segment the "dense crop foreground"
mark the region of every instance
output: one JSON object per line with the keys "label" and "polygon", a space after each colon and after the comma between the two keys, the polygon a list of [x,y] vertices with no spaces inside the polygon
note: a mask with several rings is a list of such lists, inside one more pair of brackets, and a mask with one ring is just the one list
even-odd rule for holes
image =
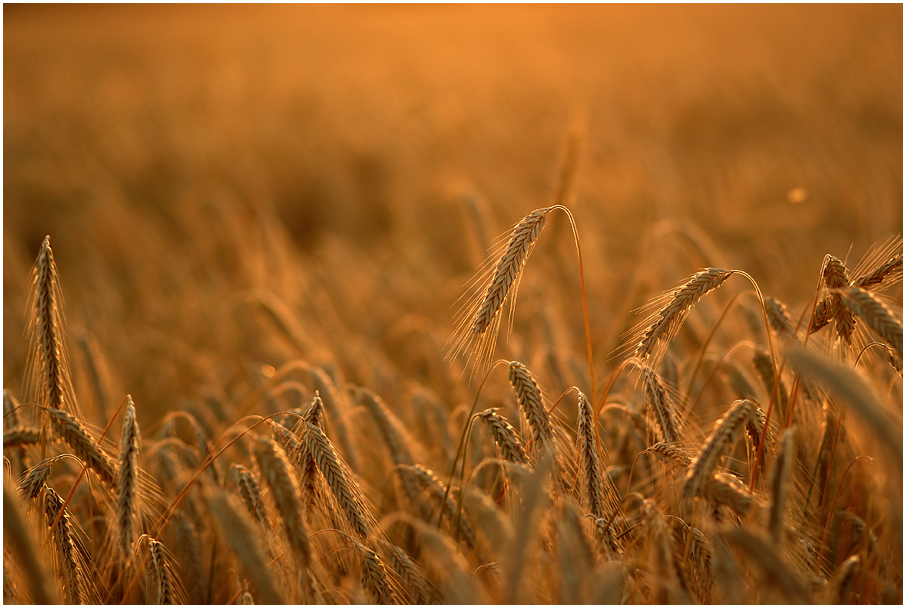
{"label": "dense crop foreground", "polygon": [[[222,23],[200,8],[147,8],[143,26],[125,8],[95,9],[53,21],[54,8],[4,12],[4,166],[3,600],[11,604],[897,604],[903,603],[903,269],[900,99],[890,101],[890,16],[861,8],[720,8],[525,8],[421,7],[221,8]],[[826,39],[841,45],[841,57],[826,60]],[[613,43],[634,58],[624,68]],[[752,31],[775,32],[768,46]]]}

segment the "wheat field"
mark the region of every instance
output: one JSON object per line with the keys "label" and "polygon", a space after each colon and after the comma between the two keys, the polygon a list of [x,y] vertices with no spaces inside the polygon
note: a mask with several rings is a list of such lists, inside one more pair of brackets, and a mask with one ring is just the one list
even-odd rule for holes
{"label": "wheat field", "polygon": [[3,600],[11,604],[434,604],[903,603],[903,191],[902,6],[72,6],[4,5],[3,403],[4,469]]}

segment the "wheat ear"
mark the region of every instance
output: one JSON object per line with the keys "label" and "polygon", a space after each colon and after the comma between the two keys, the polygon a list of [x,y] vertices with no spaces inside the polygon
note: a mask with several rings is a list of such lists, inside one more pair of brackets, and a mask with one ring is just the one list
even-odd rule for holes
{"label": "wheat ear", "polygon": [[[48,527],[52,526],[55,520],[59,519],[56,525],[52,531],[52,535],[63,581],[64,596],[66,604],[83,604],[87,602],[85,586],[85,576],[82,567],[74,529],[68,509],[63,510],[63,500],[54,490],[45,486],[45,520]],[[59,515],[62,509],[64,514]]]}
{"label": "wheat ear", "polygon": [[149,555],[148,568],[154,587],[155,593],[153,597],[154,604],[165,605],[177,604],[177,596],[173,579],[173,571],[162,543],[149,537],[148,542],[148,549]]}
{"label": "wheat ear", "polygon": [[[825,297],[829,319],[834,322],[835,335],[843,340],[847,345],[851,344],[852,335],[855,327],[855,320],[852,312],[845,307],[839,293],[831,292]],[[851,282],[846,268],[842,261],[835,256],[827,255],[823,269],[823,276],[825,287],[829,290],[836,290],[848,286]]]}
{"label": "wheat ear", "polygon": [[705,441],[699,453],[691,465],[691,469],[685,479],[684,491],[687,496],[698,496],[704,489],[707,482],[718,463],[723,450],[732,444],[752,414],[755,404],[749,400],[738,400],[732,404],[723,418],[717,421],[710,436]]}
{"label": "wheat ear", "polygon": [[903,276],[903,253],[899,253],[882,263],[870,272],[865,275],[861,276],[853,282],[853,285],[867,290],[877,286],[881,288],[899,281]]}
{"label": "wheat ear", "polygon": [[[400,469],[410,473],[412,478],[423,490],[427,490],[436,501],[445,503],[441,508],[442,516],[445,511],[453,522],[457,509],[457,503],[454,499],[453,494],[447,494],[445,499],[445,487],[432,470],[418,464]],[[458,532],[459,536],[470,549],[476,545],[476,534],[463,513],[458,518],[459,524]]]}
{"label": "wheat ear", "polygon": [[247,511],[250,516],[260,525],[266,526],[266,518],[262,499],[260,485],[253,472],[241,465],[237,464],[232,464],[228,473],[228,479],[232,478],[236,480],[238,495]]}
{"label": "wheat ear", "polygon": [[484,422],[500,452],[501,458],[505,460],[520,464],[528,464],[528,457],[516,431],[503,416],[497,414],[495,409],[488,409],[477,415]]}
{"label": "wheat ear", "polygon": [[273,440],[259,436],[255,441],[255,456],[272,495],[283,523],[289,546],[306,571],[312,563],[311,552],[308,535],[303,522],[301,494],[296,480],[291,474],[291,466],[282,448]]}
{"label": "wheat ear", "polygon": [[541,391],[531,373],[522,363],[512,360],[509,364],[509,380],[521,412],[529,425],[531,431],[532,443],[531,447],[534,455],[540,455],[547,446],[553,447],[554,434],[549,415],[543,403]]}
{"label": "wheat ear", "polygon": [[832,580],[826,586],[824,597],[825,602],[836,605],[843,604],[851,604],[851,600],[849,595],[850,589],[858,572],[861,561],[860,555],[853,555],[843,562],[838,568]]}
{"label": "wheat ear", "polygon": [[119,548],[121,559],[126,564],[132,556],[132,542],[134,535],[135,519],[139,500],[138,475],[138,465],[140,445],[140,433],[136,417],[135,406],[131,395],[127,395],[126,400],[124,423],[118,469],[119,475],[119,492],[117,506],[119,533]]}
{"label": "wheat ear", "polygon": [[792,320],[785,305],[780,301],[773,297],[766,297],[764,301],[769,322],[770,327],[780,336],[789,337],[794,335],[794,329]]}
{"label": "wheat ear", "polygon": [[362,558],[362,564],[361,579],[364,586],[376,604],[386,605],[399,603],[393,589],[385,566],[376,552],[355,540],[351,540],[356,546]]}
{"label": "wheat ear", "polygon": [[331,420],[332,437],[336,438],[338,445],[346,463],[353,472],[359,472],[357,453],[351,440],[343,412],[341,408],[342,404],[339,392],[334,382],[322,368],[312,368],[311,374],[316,390],[318,391],[325,408],[329,415]]}
{"label": "wheat ear", "polygon": [[207,504],[221,528],[224,537],[242,563],[255,585],[262,601],[267,604],[283,604],[282,599],[276,588],[259,544],[259,536],[249,519],[242,514],[240,509],[230,497],[218,489],[207,488],[205,494]]}
{"label": "wheat ear", "polygon": [[651,355],[655,359],[659,358],[667,344],[676,334],[692,307],[696,304],[707,294],[718,287],[735,272],[718,268],[708,268],[697,273],[682,286],[674,291],[666,304],[648,320],[648,326],[635,348],[634,355],[641,359],[645,359]]}
{"label": "wheat ear", "polygon": [[3,448],[21,447],[27,445],[38,444],[40,441],[40,430],[21,426],[17,426],[3,433]]}
{"label": "wheat ear", "polygon": [[675,410],[669,398],[665,387],[655,371],[648,366],[641,364],[639,366],[643,374],[643,380],[645,392],[645,401],[648,411],[653,415],[659,434],[664,441],[671,444],[679,442],[682,436],[682,429],[673,414]]}
{"label": "wheat ear", "polygon": [[903,353],[903,326],[895,317],[889,308],[871,293],[858,287],[847,287],[837,291],[844,305],[863,320],[875,333],[893,347],[898,354]]}
{"label": "wheat ear", "polygon": [[775,461],[769,484],[771,491],[771,503],[769,509],[768,534],[770,539],[776,544],[781,544],[783,540],[784,520],[787,495],[787,489],[794,458],[794,428],[788,428],[781,436],[778,449],[775,456]]}
{"label": "wheat ear", "polygon": [[578,413],[577,434],[585,494],[587,495],[588,507],[595,519],[604,518],[606,514],[604,497],[605,493],[602,469],[595,437],[593,408],[583,393],[578,390]]}
{"label": "wheat ear", "polygon": [[62,316],[61,312],[62,300],[49,234],[43,241],[36,264],[35,305],[37,316],[37,331],[40,347],[39,351],[43,376],[44,404],[50,408],[74,412],[75,404],[69,403],[71,388],[66,361],[66,354],[63,342]]}
{"label": "wheat ear", "polygon": [[313,457],[342,510],[347,520],[360,540],[364,541],[369,538],[374,524],[371,518],[367,517],[368,512],[362,492],[352,474],[339,457],[334,447],[321,428],[308,423],[305,430],[305,439],[309,452]]}
{"label": "wheat ear", "polygon": [[421,568],[399,547],[382,539],[378,538],[376,541],[388,557],[391,568],[400,576],[411,592],[414,603],[420,605],[428,604],[432,594],[432,589]]}
{"label": "wheat ear", "polygon": [[683,562],[680,550],[689,546],[688,556],[692,566],[694,591],[702,604],[711,604],[711,591],[713,580],[711,568],[712,556],[711,546],[706,537],[699,529],[691,526],[678,517],[672,517],[671,525],[675,540],[675,562]]}
{"label": "wheat ear", "polygon": [[647,498],[643,506],[643,522],[645,527],[648,545],[650,549],[650,567],[654,575],[653,584],[655,591],[653,602],[657,604],[667,604],[673,600],[670,594],[680,590],[680,583],[677,577],[677,572],[674,564],[672,546],[671,541],[672,537],[664,522],[664,517],[653,501]]}
{"label": "wheat ear", "polygon": [[59,455],[54,457],[48,458],[42,461],[24,473],[18,484],[18,490],[26,497],[33,500],[37,498],[44,486],[51,471],[51,465],[67,455]]}
{"label": "wheat ear", "polygon": [[115,492],[118,487],[118,481],[117,466],[113,461],[98,445],[86,428],[76,419],[66,412],[58,409],[46,409],[51,418],[54,429],[79,458],[87,465]]}

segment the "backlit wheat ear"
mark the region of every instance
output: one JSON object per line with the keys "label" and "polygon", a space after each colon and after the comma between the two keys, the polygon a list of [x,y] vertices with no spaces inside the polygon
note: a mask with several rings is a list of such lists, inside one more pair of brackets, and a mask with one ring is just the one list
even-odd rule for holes
{"label": "backlit wheat ear", "polygon": [[449,358],[466,352],[471,346],[474,350],[468,360],[476,372],[482,372],[490,361],[493,353],[501,318],[499,314],[505,303],[509,300],[511,316],[518,291],[521,275],[527,260],[533,249],[550,213],[554,207],[548,207],[534,210],[514,226],[507,244],[484,291],[484,296],[466,304],[462,310],[458,325],[449,343]]}
{"label": "backlit wheat ear", "polygon": [[827,584],[824,593],[824,602],[835,605],[852,603],[851,594],[851,587],[856,578],[861,561],[860,555],[853,555],[843,562],[838,568],[833,579]]}
{"label": "backlit wheat ear", "polygon": [[347,520],[360,540],[364,541],[368,539],[374,526],[373,519],[369,517],[369,512],[362,492],[349,470],[342,461],[330,441],[318,426],[307,424],[305,431],[305,440],[309,452],[313,457],[333,494],[344,513]]}
{"label": "backlit wheat ear", "polygon": [[423,605],[429,603],[432,591],[423,571],[401,548],[379,538],[375,540],[383,550],[388,558],[390,566],[401,578],[411,593],[415,604]]}
{"label": "backlit wheat ear", "polygon": [[645,402],[647,410],[656,423],[658,434],[663,441],[669,443],[676,443],[681,441],[682,435],[682,428],[674,415],[676,411],[668,396],[667,390],[655,371],[644,364],[637,364],[642,373],[645,395]]}
{"label": "backlit wheat ear", "polygon": [[228,473],[228,479],[232,478],[235,479],[237,487],[237,493],[248,513],[259,525],[266,526],[266,518],[262,499],[260,485],[253,472],[238,464],[232,464]]}
{"label": "backlit wheat ear", "polygon": [[[845,307],[839,293],[833,292],[827,295],[824,300],[826,312],[822,310],[822,317],[826,316],[834,325],[835,336],[842,339],[846,344],[850,345],[855,325],[855,320],[852,312]],[[829,290],[836,290],[848,286],[851,282],[846,268],[841,260],[829,254],[826,258],[822,273],[825,287]],[[818,306],[815,316],[818,320],[819,313]]]}
{"label": "backlit wheat ear", "polygon": [[385,566],[376,552],[360,543],[353,540],[362,558],[362,564],[361,579],[364,586],[376,604],[399,604],[393,589]]}
{"label": "backlit wheat ear", "polygon": [[854,281],[855,286],[865,289],[875,288],[880,286],[895,283],[903,278],[903,254],[899,254],[883,263],[869,274],[861,277]]}
{"label": "backlit wheat ear", "polygon": [[56,409],[48,409],[53,429],[70,447],[77,456],[87,465],[115,492],[118,488],[118,481],[117,466],[113,461],[97,444],[86,428],[76,419],[64,411]]}
{"label": "backlit wheat ear", "polygon": [[63,583],[64,598],[67,604],[87,604],[85,585],[85,575],[82,567],[80,554],[69,510],[65,509],[62,516],[58,516],[63,507],[63,499],[52,489],[45,486],[45,520],[48,527],[58,521],[52,533],[54,546]]}
{"label": "backlit wheat ear", "polygon": [[130,395],[126,395],[126,401],[124,422],[119,462],[119,493],[117,505],[120,556],[124,563],[128,562],[132,555],[132,545],[138,501],[138,465],[140,445],[140,438],[134,403]]}
{"label": "backlit wheat ear", "polygon": [[162,543],[149,537],[148,542],[148,550],[149,554],[148,569],[154,591],[153,599],[155,604],[166,605],[177,604],[178,595],[173,570],[167,556],[166,551]]}
{"label": "backlit wheat ear", "polygon": [[752,415],[755,404],[749,400],[738,400],[732,404],[723,418],[717,421],[710,436],[705,441],[699,453],[691,464],[691,471],[686,475],[684,491],[687,496],[699,496],[703,490],[717,465],[723,451],[731,445],[742,430],[747,421]]}
{"label": "backlit wheat ear", "polygon": [[34,315],[29,325],[29,333],[37,347],[37,356],[36,363],[40,368],[42,405],[72,413],[81,418],[73,399],[73,395],[64,337],[62,307],[62,296],[49,235],[44,238],[35,266],[32,301],[34,309]]}
{"label": "backlit wheat ear", "polygon": [[58,456],[46,459],[42,461],[24,473],[18,483],[18,489],[24,496],[30,499],[37,499],[46,482],[51,471],[51,468],[54,463],[67,455],[58,455]]}
{"label": "backlit wheat ear", "polygon": [[303,523],[301,494],[295,478],[291,473],[291,466],[282,448],[273,440],[259,436],[255,441],[255,456],[271,492],[284,526],[288,544],[304,569],[308,570],[312,560],[308,534]]}
{"label": "backlit wheat ear", "polygon": [[641,359],[651,358],[655,362],[660,358],[668,344],[674,337],[685,320],[691,308],[707,294],[718,287],[736,272],[718,268],[708,268],[696,274],[682,286],[675,290],[661,309],[644,322],[646,328],[632,354]]}
{"label": "backlit wheat ear", "polygon": [[509,365],[509,380],[521,412],[529,425],[532,439],[532,451],[534,455],[539,455],[550,445],[553,449],[554,434],[549,415],[543,403],[541,391],[528,368],[520,362],[512,361]]}
{"label": "backlit wheat ear", "polygon": [[895,317],[889,308],[871,293],[858,287],[847,287],[836,291],[845,306],[862,320],[880,337],[895,349],[898,354],[903,353],[903,326]]}
{"label": "backlit wheat ear", "polygon": [[794,336],[794,331],[793,322],[784,304],[773,297],[765,297],[765,303],[766,311],[769,321],[770,327],[778,334],[785,337]]}
{"label": "backlit wheat ear", "polygon": [[604,497],[605,493],[603,475],[595,438],[593,408],[583,393],[578,391],[578,416],[577,433],[583,481],[583,490],[587,496],[588,506],[591,513],[596,519],[606,517]]}
{"label": "backlit wheat ear", "polygon": [[502,459],[521,464],[528,464],[528,457],[516,431],[503,416],[497,414],[494,409],[488,409],[478,415],[485,424],[498,448]]}

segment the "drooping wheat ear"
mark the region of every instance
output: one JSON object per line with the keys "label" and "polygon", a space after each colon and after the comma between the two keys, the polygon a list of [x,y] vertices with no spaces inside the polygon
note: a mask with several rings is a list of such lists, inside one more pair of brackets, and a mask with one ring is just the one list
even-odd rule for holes
{"label": "drooping wheat ear", "polygon": [[826,586],[823,596],[825,602],[832,605],[851,604],[851,598],[850,589],[857,575],[861,560],[860,555],[852,555],[839,566],[832,580]]}
{"label": "drooping wheat ear", "polygon": [[766,431],[767,415],[759,405],[754,403],[754,405],[751,416],[747,420],[745,426],[746,435],[750,446],[751,451],[754,455],[758,450],[759,443],[764,431],[765,433],[764,445],[761,458],[759,456],[760,468],[760,476],[762,472],[761,464],[774,442],[774,432],[770,425]]}
{"label": "drooping wheat ear", "polygon": [[708,268],[697,273],[682,286],[674,291],[665,305],[645,322],[647,327],[632,354],[641,359],[650,357],[654,360],[659,359],[667,345],[674,337],[685,320],[691,308],[707,294],[718,287],[735,272],[718,268]]}
{"label": "drooping wheat ear", "polygon": [[355,545],[362,558],[361,582],[363,586],[376,604],[386,605],[398,603],[385,566],[376,552],[355,540],[351,540]]}
{"label": "drooping wheat ear", "polygon": [[651,453],[657,457],[659,461],[673,468],[679,468],[683,471],[690,467],[692,460],[688,455],[675,445],[662,442],[659,442],[645,450]]}
{"label": "drooping wheat ear", "polygon": [[208,486],[204,493],[206,502],[228,543],[245,568],[255,585],[261,601],[267,604],[282,604],[283,600],[277,590],[260,547],[259,535],[254,526],[230,497],[218,489]]}
{"label": "drooping wheat ear", "polygon": [[422,570],[400,547],[379,538],[375,540],[384,552],[392,569],[400,576],[407,587],[414,604],[421,605],[428,604],[431,599],[431,587]]}
{"label": "drooping wheat ear", "polygon": [[324,406],[330,417],[332,434],[336,439],[344,459],[349,467],[354,472],[359,472],[357,453],[350,438],[342,406],[340,394],[334,382],[322,368],[312,368],[311,375],[316,389],[319,393]]}
{"label": "drooping wheat ear", "polygon": [[705,535],[697,528],[691,526],[679,518],[673,517],[671,521],[672,532],[674,536],[675,562],[683,562],[682,550],[689,546],[689,556],[693,574],[692,582],[694,591],[702,604],[711,604],[711,589],[714,582],[711,569],[712,555],[711,545]]}
{"label": "drooping wheat ear", "polygon": [[786,507],[787,493],[793,461],[795,457],[794,450],[794,428],[788,428],[781,436],[775,456],[775,461],[769,483],[771,495],[771,503],[769,509],[769,518],[767,530],[770,539],[776,544],[780,545],[783,541],[784,520]]}
{"label": "drooping wheat ear", "polygon": [[750,558],[763,572],[765,582],[774,585],[784,596],[790,602],[796,604],[805,604],[810,603],[810,595],[805,583],[795,570],[790,568],[775,548],[766,540],[742,528],[738,527],[722,532],[723,537]]}
{"label": "drooping wheat ear", "polygon": [[723,451],[731,445],[742,430],[747,420],[751,417],[755,404],[750,400],[738,400],[733,403],[723,418],[717,421],[710,436],[706,439],[699,453],[694,460],[685,479],[684,491],[687,496],[699,496],[704,489],[708,480],[716,467]]}
{"label": "drooping wheat ear", "polygon": [[381,398],[367,389],[360,388],[359,393],[361,403],[373,418],[389,451],[392,460],[395,464],[411,465],[414,460],[405,435],[402,424],[390,410]]}
{"label": "drooping wheat ear", "polygon": [[826,297],[818,301],[813,315],[813,319],[810,328],[810,333],[818,332],[832,321],[832,311],[829,298]]}
{"label": "drooping wheat ear", "polygon": [[149,537],[148,542],[149,559],[148,564],[148,570],[154,592],[152,603],[162,605],[171,605],[176,604],[176,596],[174,585],[172,567],[167,558],[165,549],[162,543]]}
{"label": "drooping wheat ear", "polygon": [[302,416],[304,422],[311,425],[314,425],[320,428],[324,428],[324,404],[317,392],[315,396],[310,404],[304,412]]}
{"label": "drooping wheat ear", "polygon": [[[400,469],[411,474],[411,478],[416,482],[423,491],[427,491],[435,502],[443,502],[445,498],[445,487],[432,470],[418,464]],[[470,548],[474,548],[476,541],[476,533],[467,519],[465,513],[461,513],[459,519],[459,538]],[[442,518],[445,512],[453,522],[458,507],[454,497],[455,489],[451,488],[451,493],[447,494],[446,501],[442,507]]]}
{"label": "drooping wheat ear", "polygon": [[138,470],[138,465],[140,446],[140,434],[136,416],[135,406],[131,395],[126,395],[126,401],[124,422],[118,470],[119,474],[119,492],[117,508],[119,531],[119,545],[120,557],[125,565],[131,558],[137,505],[139,501]]}
{"label": "drooping wheat ear", "polygon": [[[81,562],[76,538],[69,510],[65,509],[52,533],[53,540],[60,572],[63,582],[64,599],[67,604],[83,604],[88,603],[85,586],[85,577]],[[63,499],[52,489],[45,486],[45,505],[44,510],[46,525],[50,528],[63,508]]]}
{"label": "drooping wheat ear", "polygon": [[[767,350],[761,347],[756,347],[753,354],[753,364],[766,390],[767,395],[771,396],[774,395],[775,385],[775,373],[770,354]],[[787,413],[789,396],[787,389],[782,378],[778,380],[780,395],[780,401],[779,405],[782,415]]]}
{"label": "drooping wheat ear", "polygon": [[893,350],[894,349],[889,349],[887,354],[886,359],[899,375],[903,376],[903,361],[902,357],[900,353]]}
{"label": "drooping wheat ear", "polygon": [[764,301],[770,326],[779,336],[786,337],[794,336],[794,329],[792,320],[785,305],[774,297],[766,297]]}
{"label": "drooping wheat ear", "polygon": [[898,321],[890,309],[871,293],[858,287],[847,287],[836,291],[845,306],[862,320],[880,337],[895,349],[898,354],[903,353],[903,328],[902,323]]}
{"label": "drooping wheat ear", "polygon": [[522,270],[544,226],[551,207],[535,210],[522,219],[514,228],[504,253],[498,263],[494,275],[476,314],[472,329],[474,336],[484,333],[496,317],[511,289],[515,301]]}
{"label": "drooping wheat ear", "polygon": [[868,528],[864,520],[858,516],[850,512],[844,511],[836,511],[834,528],[836,529],[841,526],[841,523],[849,523],[851,536],[855,545],[862,546],[865,536],[867,549],[870,554],[874,552],[878,544],[878,539],[871,529]]}
{"label": "drooping wheat ear", "polygon": [[554,438],[554,433],[547,410],[543,404],[541,391],[529,370],[522,363],[512,360],[509,364],[509,380],[521,412],[529,425],[531,432],[531,451],[536,460],[548,445],[553,448]]}
{"label": "drooping wheat ear", "polygon": [[271,426],[274,439],[279,443],[295,469],[299,483],[305,513],[310,519],[315,505],[320,505],[323,499],[322,488],[319,484],[317,463],[306,445],[300,441],[294,433],[279,423],[272,421]]}
{"label": "drooping wheat ear", "polygon": [[499,314],[505,302],[509,301],[511,317],[525,263],[532,251],[553,207],[534,210],[515,225],[482,297],[466,304],[461,311],[461,318],[453,335],[449,341],[448,358],[464,353],[472,344],[474,351],[468,358],[478,372],[483,371],[492,356],[501,319]]}
{"label": "drooping wheat ear", "polygon": [[669,398],[666,388],[655,371],[641,362],[638,366],[642,373],[645,392],[645,402],[647,410],[656,423],[657,435],[666,443],[678,443],[682,437],[682,428],[674,416],[674,407]]}
{"label": "drooping wheat ear", "polygon": [[18,426],[5,431],[3,437],[3,444],[4,448],[22,447],[27,445],[38,444],[40,441],[40,430],[22,426]]}
{"label": "drooping wheat ear", "polygon": [[230,466],[228,473],[228,479],[235,479],[237,487],[237,493],[248,513],[259,525],[266,525],[266,518],[261,493],[260,485],[254,473],[243,466],[235,463]]}
{"label": "drooping wheat ear", "polygon": [[899,253],[879,265],[874,269],[865,275],[861,276],[853,282],[853,285],[868,290],[871,288],[878,289],[882,289],[887,286],[895,283],[903,278],[903,253]]}
{"label": "drooping wheat ear", "polygon": [[593,408],[583,393],[578,390],[578,412],[577,435],[582,470],[583,488],[586,495],[589,509],[595,519],[606,517],[605,502],[604,498],[605,494],[603,474],[595,437]]}
{"label": "drooping wheat ear", "polygon": [[374,522],[366,505],[364,496],[352,474],[339,457],[334,447],[319,426],[307,424],[305,431],[305,441],[309,452],[313,457],[351,527],[362,542],[368,539],[374,526]]}
{"label": "drooping wheat ear", "polygon": [[37,499],[47,480],[53,464],[67,455],[59,455],[54,457],[48,458],[42,461],[24,473],[20,479],[18,485],[18,489],[23,496],[33,500]]}
{"label": "drooping wheat ear", "polygon": [[755,502],[761,514],[762,505],[737,478],[730,474],[718,473],[707,481],[704,491],[700,496],[717,504],[728,508],[741,518],[748,516]]}
{"label": "drooping wheat ear", "polygon": [[521,464],[528,464],[528,457],[516,431],[503,416],[497,414],[495,409],[488,409],[479,414],[479,418],[484,422],[500,452],[501,458],[508,461]]}
{"label": "drooping wheat ear", "polygon": [[291,466],[282,448],[273,440],[259,436],[255,441],[255,457],[270,489],[282,521],[289,546],[305,570],[312,564],[311,551],[308,535],[303,520],[301,493],[295,478],[291,474]]}
{"label": "drooping wheat ear", "polygon": [[117,467],[113,460],[101,449],[86,428],[76,419],[68,413],[58,409],[46,409],[51,418],[53,428],[56,432],[70,447],[78,457],[96,473],[101,480],[105,482],[112,491],[116,492],[118,488],[118,478]]}

